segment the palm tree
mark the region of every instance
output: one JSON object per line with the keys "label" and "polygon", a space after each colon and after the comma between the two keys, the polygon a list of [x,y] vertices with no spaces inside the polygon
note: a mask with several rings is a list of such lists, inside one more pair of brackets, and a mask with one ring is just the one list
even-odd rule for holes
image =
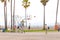
{"label": "palm tree", "polygon": [[26,14],[27,10],[27,6],[28,8],[30,6],[30,2],[27,1],[29,0],[23,0],[22,4],[23,2],[22,6],[24,6],[25,10],[25,16],[26,26],[27,28],[27,12]]}
{"label": "palm tree", "polygon": [[[7,0],[0,0],[2,2],[4,2],[4,17],[5,25],[5,29],[7,29]],[[8,1],[9,1],[10,0],[8,0]]]}
{"label": "palm tree", "polygon": [[[14,1],[13,12],[13,26],[14,28],[15,23],[15,17],[14,19],[15,15],[15,0]],[[12,28],[12,29],[13,29],[13,28]]]}
{"label": "palm tree", "polygon": [[59,4],[59,0],[57,0],[57,5],[56,12],[56,16],[55,27],[57,27],[57,23],[58,11]]}
{"label": "palm tree", "polygon": [[11,1],[11,31],[12,29],[12,0]]}
{"label": "palm tree", "polygon": [[47,4],[48,0],[41,0],[42,5],[43,4],[44,9],[44,13],[43,17],[44,15],[43,26],[43,30],[45,30],[45,10],[46,2]]}

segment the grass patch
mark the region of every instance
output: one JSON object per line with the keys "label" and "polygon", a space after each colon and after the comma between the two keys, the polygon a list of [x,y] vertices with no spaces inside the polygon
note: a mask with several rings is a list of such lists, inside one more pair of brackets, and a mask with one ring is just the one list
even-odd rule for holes
{"label": "grass patch", "polygon": [[[46,30],[24,30],[24,32],[46,32]],[[17,31],[15,30],[11,30],[13,31],[9,30],[5,30],[4,32],[15,32]],[[59,32],[56,30],[47,30],[47,32]],[[19,30],[16,32],[21,32],[21,30]]]}
{"label": "grass patch", "polygon": [[48,32],[57,32],[57,30],[48,30]]}
{"label": "grass patch", "polygon": [[11,31],[7,29],[7,30],[4,31],[6,32],[11,32]]}
{"label": "grass patch", "polygon": [[[26,32],[45,32],[47,30],[23,30]],[[57,30],[48,30],[48,32],[57,32]]]}

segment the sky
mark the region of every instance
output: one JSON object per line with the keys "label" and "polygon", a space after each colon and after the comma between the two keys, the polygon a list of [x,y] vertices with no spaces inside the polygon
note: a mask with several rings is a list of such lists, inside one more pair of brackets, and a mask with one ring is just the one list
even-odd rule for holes
{"label": "sky", "polygon": [[[42,0],[29,0],[30,3],[30,6],[27,8],[27,14],[28,16],[30,15],[31,16],[31,20],[27,20],[28,22],[27,22],[29,26],[29,22],[31,26],[42,26],[43,25],[43,14],[44,14],[43,10],[44,11],[44,9],[42,3],[40,1]],[[47,24],[48,26],[54,25],[55,24],[55,17],[56,17],[56,7],[57,7],[57,0],[50,0],[47,3],[45,7],[46,9],[45,9],[45,14],[46,16],[45,16],[45,21],[46,23],[45,24]],[[25,16],[25,10],[24,7],[22,6],[22,2],[23,0],[15,0],[15,18],[17,22],[15,23],[18,24],[18,23],[21,19],[24,19]],[[4,7],[4,4],[0,2],[0,25],[3,25],[4,26],[4,8],[3,8]],[[11,2],[7,2],[7,22],[9,26],[11,24],[11,13],[10,10],[12,9],[10,7]],[[60,10],[60,3],[59,3],[59,9],[58,9],[58,20],[57,20],[59,25],[60,24],[60,11],[59,11]],[[14,0],[12,0],[14,4]],[[12,4],[13,5],[13,4]],[[12,6],[13,7],[13,6]],[[35,17],[34,17],[35,16]]]}

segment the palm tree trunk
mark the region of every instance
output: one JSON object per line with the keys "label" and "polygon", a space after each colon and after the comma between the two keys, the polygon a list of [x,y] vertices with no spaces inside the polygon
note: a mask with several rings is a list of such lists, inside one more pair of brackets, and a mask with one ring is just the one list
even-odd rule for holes
{"label": "palm tree trunk", "polygon": [[25,8],[25,18],[26,26],[27,28],[27,12],[26,14],[27,8]]}
{"label": "palm tree trunk", "polygon": [[58,11],[59,4],[59,0],[57,2],[57,4],[56,15],[56,19],[55,26],[57,23]]}
{"label": "palm tree trunk", "polygon": [[15,17],[14,19],[15,15],[15,0],[14,0],[14,4],[13,11],[13,28],[15,24]]}
{"label": "palm tree trunk", "polygon": [[44,16],[43,23],[43,30],[45,30],[45,5],[44,7],[44,13],[43,18]]}
{"label": "palm tree trunk", "polygon": [[56,14],[56,18],[55,25],[55,30],[58,30],[57,20],[58,14],[58,10],[59,4],[59,0],[57,2]]}
{"label": "palm tree trunk", "polygon": [[4,15],[5,25],[5,29],[7,29],[7,8],[6,4],[7,4],[5,0],[4,3]]}
{"label": "palm tree trunk", "polygon": [[12,0],[11,1],[11,31],[12,29]]}

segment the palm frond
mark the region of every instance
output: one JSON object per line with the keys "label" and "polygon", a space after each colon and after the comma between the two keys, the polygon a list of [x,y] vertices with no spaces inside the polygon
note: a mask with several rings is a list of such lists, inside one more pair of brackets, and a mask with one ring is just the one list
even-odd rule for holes
{"label": "palm frond", "polygon": [[10,0],[7,1],[10,2]]}
{"label": "palm frond", "polygon": [[23,2],[28,2],[28,0],[23,0]]}
{"label": "palm frond", "polygon": [[4,0],[0,0],[2,2],[4,2]]}

